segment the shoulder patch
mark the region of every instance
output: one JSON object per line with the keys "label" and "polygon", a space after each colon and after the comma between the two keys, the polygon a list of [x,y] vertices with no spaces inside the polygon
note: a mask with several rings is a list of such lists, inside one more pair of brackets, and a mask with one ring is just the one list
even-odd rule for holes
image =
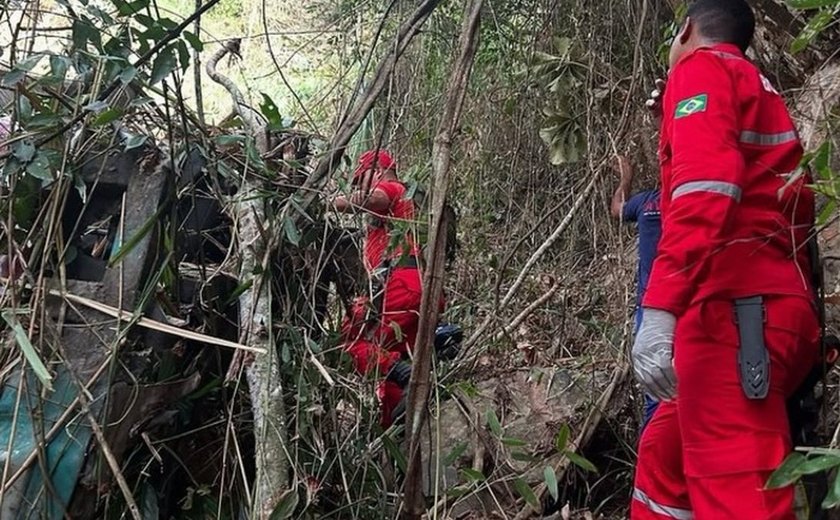
{"label": "shoulder patch", "polygon": [[685,117],[698,113],[706,111],[708,98],[707,94],[703,93],[683,100],[678,103],[674,115],[674,119]]}

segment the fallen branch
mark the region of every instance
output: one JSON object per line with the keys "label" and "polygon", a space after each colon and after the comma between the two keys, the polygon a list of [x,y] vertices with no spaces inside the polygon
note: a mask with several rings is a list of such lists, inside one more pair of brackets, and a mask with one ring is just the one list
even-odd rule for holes
{"label": "fallen branch", "polygon": [[429,262],[424,273],[422,298],[406,412],[406,427],[409,449],[408,463],[405,481],[406,518],[419,520],[425,512],[425,500],[423,494],[423,475],[421,447],[421,432],[426,416],[430,387],[431,358],[433,349],[433,336],[439,313],[439,302],[442,295],[446,242],[446,228],[444,220],[444,207],[449,181],[452,142],[464,101],[468,81],[476,52],[482,0],[471,0],[467,5],[461,34],[459,56],[454,65],[447,90],[446,102],[433,148],[432,161],[434,180],[431,191],[432,201],[430,235],[432,239]]}
{"label": "fallen branch", "polygon": [[511,334],[526,318],[552,298],[557,292],[561,285],[561,281],[555,281],[550,289],[538,299],[534,301],[512,320],[512,321],[494,336],[494,341],[499,341],[503,336]]}
{"label": "fallen branch", "polygon": [[134,314],[87,298],[56,290],[50,290],[48,294],[63,298],[69,302],[81,305],[125,322],[133,322],[137,325],[145,328],[191,340],[218,346],[244,351],[263,354],[267,351],[263,348],[245,345],[220,338],[184,329]]}

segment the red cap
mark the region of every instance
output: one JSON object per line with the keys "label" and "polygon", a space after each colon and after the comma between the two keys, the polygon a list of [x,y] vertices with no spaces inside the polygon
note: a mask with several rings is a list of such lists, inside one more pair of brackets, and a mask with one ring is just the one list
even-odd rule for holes
{"label": "red cap", "polygon": [[396,168],[396,164],[390,153],[384,150],[370,150],[360,154],[358,162],[358,166],[353,175],[353,180],[356,181],[364,172],[376,167],[386,170]]}

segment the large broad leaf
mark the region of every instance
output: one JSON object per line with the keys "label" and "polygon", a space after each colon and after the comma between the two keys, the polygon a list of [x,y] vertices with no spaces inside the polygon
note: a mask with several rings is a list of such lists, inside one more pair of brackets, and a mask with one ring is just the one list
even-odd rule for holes
{"label": "large broad leaf", "polygon": [[17,344],[20,347],[25,359],[45,388],[52,390],[51,382],[52,378],[50,374],[29,339],[28,335],[18,320],[13,311],[7,309],[2,312],[2,317],[13,331]]}
{"label": "large broad leaf", "polygon": [[271,126],[282,127],[283,119],[276,104],[267,94],[261,93],[263,101],[260,105],[261,112]]}
{"label": "large broad leaf", "polygon": [[203,49],[203,43],[197,35],[188,31],[184,31],[182,34],[183,36],[197,52],[201,52]]}
{"label": "large broad leaf", "polygon": [[833,483],[826,496],[821,506],[825,509],[830,509],[835,508],[840,505],[840,471],[835,476]]}
{"label": "large broad leaf", "polygon": [[24,139],[16,142],[12,147],[12,155],[24,164],[30,162],[34,157],[36,152],[36,148],[33,142],[29,139]]}
{"label": "large broad leaf", "polygon": [[804,475],[816,473],[840,466],[840,455],[819,455],[810,457],[798,467],[798,472]]}
{"label": "large broad leaf", "polygon": [[802,474],[800,470],[801,465],[805,463],[806,459],[805,455],[799,452],[792,452],[783,462],[781,466],[772,473],[767,482],[766,487],[770,489],[780,488],[790,485],[800,478]]}
{"label": "large broad leaf", "polygon": [[26,59],[16,64],[10,71],[6,72],[0,84],[5,87],[13,87],[25,78],[27,73],[42,59],[44,55],[39,53],[29,57]]}
{"label": "large broad leaf", "polygon": [[177,66],[177,60],[172,46],[169,46],[161,51],[155,59],[153,63],[152,71],[150,79],[150,84],[153,85],[161,81],[171,73]]}

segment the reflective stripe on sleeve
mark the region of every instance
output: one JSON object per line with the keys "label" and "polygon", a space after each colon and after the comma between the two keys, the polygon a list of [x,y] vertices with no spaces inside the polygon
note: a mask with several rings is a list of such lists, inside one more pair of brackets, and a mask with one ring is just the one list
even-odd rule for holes
{"label": "reflective stripe on sleeve", "polygon": [[796,131],[792,130],[778,133],[763,133],[745,130],[740,133],[740,143],[763,146],[774,146],[788,143],[797,140],[798,138]]}
{"label": "reflective stripe on sleeve", "polygon": [[673,190],[672,195],[672,200],[684,195],[700,192],[712,193],[724,195],[731,197],[737,202],[740,202],[742,192],[740,187],[732,183],[721,181],[693,181],[682,184]]}

